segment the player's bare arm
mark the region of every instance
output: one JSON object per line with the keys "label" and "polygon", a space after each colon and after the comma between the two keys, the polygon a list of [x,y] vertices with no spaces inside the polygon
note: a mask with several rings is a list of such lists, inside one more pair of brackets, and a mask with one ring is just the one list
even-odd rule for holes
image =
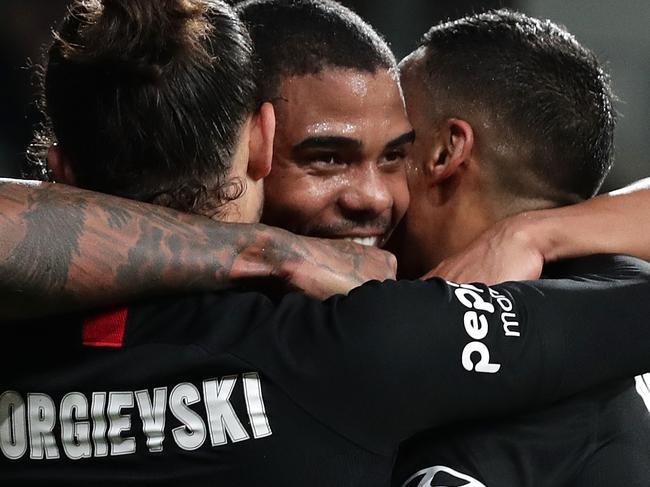
{"label": "player's bare arm", "polygon": [[286,231],[267,226],[217,223],[204,217],[180,213],[169,209],[56,184],[0,180],[0,282],[3,319],[24,318],[115,303],[134,298],[174,291],[216,290],[232,286],[252,278],[272,278],[320,298],[347,291],[370,279],[394,278],[395,262],[392,254],[344,241],[334,242],[296,236]]}
{"label": "player's bare arm", "polygon": [[509,280],[539,279],[544,264],[563,259],[601,253],[616,253],[632,255],[650,261],[650,234],[647,230],[650,226],[650,177],[622,189],[572,206],[524,213],[504,219],[489,229],[463,252],[444,261],[426,277],[435,275],[459,282],[479,281],[492,284]]}

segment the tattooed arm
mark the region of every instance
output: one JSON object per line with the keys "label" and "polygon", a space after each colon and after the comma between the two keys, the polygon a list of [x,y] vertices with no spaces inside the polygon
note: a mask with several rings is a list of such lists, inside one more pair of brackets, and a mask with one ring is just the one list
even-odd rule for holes
{"label": "tattooed arm", "polygon": [[57,184],[0,179],[0,319],[19,319],[124,302],[135,298],[175,291],[215,290],[231,286],[251,278],[272,278],[320,298],[337,293],[344,293],[368,280],[393,278],[396,264],[392,254],[346,242],[334,242],[297,236],[282,230],[258,224],[253,225],[217,223],[204,217],[180,213],[169,209]]}

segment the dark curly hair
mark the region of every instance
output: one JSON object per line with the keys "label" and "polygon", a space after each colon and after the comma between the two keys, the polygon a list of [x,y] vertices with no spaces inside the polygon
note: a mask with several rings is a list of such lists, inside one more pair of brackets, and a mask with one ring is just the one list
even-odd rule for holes
{"label": "dark curly hair", "polygon": [[75,0],[54,36],[43,71],[43,91],[41,101],[46,120],[29,150],[31,167],[46,175],[44,153],[55,141],[70,161],[79,186],[138,200],[158,203],[185,211],[214,214],[224,202],[237,198],[243,189],[240,182],[228,180],[228,172],[244,121],[254,110],[256,90],[250,40],[246,30],[228,5],[218,0]]}

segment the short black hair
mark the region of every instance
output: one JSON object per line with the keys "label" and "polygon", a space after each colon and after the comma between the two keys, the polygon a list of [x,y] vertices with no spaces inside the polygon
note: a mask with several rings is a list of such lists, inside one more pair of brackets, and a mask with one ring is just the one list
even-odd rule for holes
{"label": "short black hair", "polygon": [[277,95],[283,76],[318,74],[325,68],[347,68],[363,72],[375,73],[379,70],[397,69],[395,57],[385,40],[368,24],[350,9],[333,0],[247,0],[236,5],[237,11],[249,30],[259,64],[259,81],[262,100],[273,100]]}
{"label": "short black hair", "polygon": [[243,123],[255,109],[256,83],[251,41],[244,26],[230,6],[218,0],[74,0],[49,49],[44,74],[43,108],[48,121],[31,148],[38,165],[44,167],[43,149],[56,141],[70,161],[79,185],[85,188],[145,201],[152,201],[187,211],[203,211],[208,204],[215,204],[214,209],[240,194],[227,178]]}
{"label": "short black hair", "polygon": [[426,48],[426,81],[431,92],[431,103],[438,116],[463,118],[464,113],[480,112],[487,122],[499,129],[495,140],[483,141],[486,146],[505,149],[499,152],[515,157],[517,165],[509,164],[498,176],[497,184],[515,194],[554,200],[561,204],[588,198],[596,193],[613,164],[615,115],[609,79],[593,52],[585,48],[563,28],[548,20],[539,20],[520,13],[503,9],[470,16],[435,26],[425,36],[421,44]]}

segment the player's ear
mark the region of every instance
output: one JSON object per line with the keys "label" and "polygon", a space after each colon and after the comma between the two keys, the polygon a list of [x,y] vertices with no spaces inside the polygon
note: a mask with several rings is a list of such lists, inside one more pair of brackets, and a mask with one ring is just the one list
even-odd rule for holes
{"label": "player's ear", "polygon": [[59,145],[55,143],[48,149],[47,158],[47,165],[54,177],[54,181],[57,182],[74,186],[77,185],[76,177],[69,160]]}
{"label": "player's ear", "polygon": [[248,175],[251,179],[256,181],[262,179],[268,175],[271,169],[273,153],[273,146],[276,120],[273,105],[267,102],[262,104],[257,113],[253,115],[250,127],[249,148]]}
{"label": "player's ear", "polygon": [[468,122],[458,119],[448,119],[439,126],[436,142],[426,169],[434,184],[438,184],[455,175],[472,154],[474,143],[474,135],[472,127]]}

